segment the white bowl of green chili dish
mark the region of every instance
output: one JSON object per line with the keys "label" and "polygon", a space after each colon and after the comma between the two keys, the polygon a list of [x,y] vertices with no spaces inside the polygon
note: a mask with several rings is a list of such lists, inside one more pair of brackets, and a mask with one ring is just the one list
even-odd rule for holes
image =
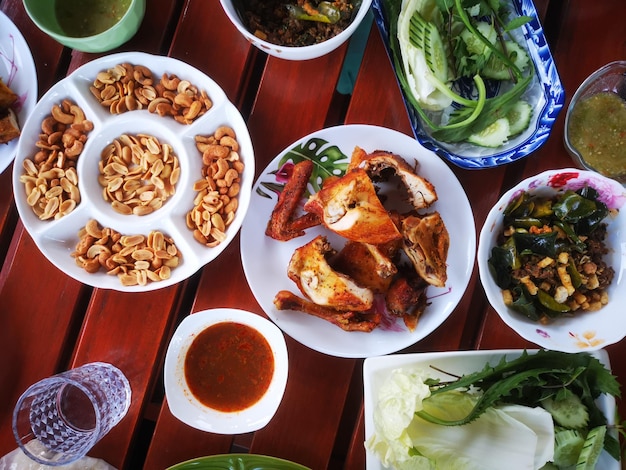
{"label": "white bowl of green chili dish", "polygon": [[570,168],[548,171],[524,180],[503,195],[488,215],[480,234],[477,257],[481,282],[491,305],[505,323],[525,339],[547,349],[571,352],[596,350],[621,340],[626,334],[626,317],[623,313],[623,306],[626,302],[626,290],[622,274],[626,269],[626,215],[623,210],[626,199],[626,189],[616,181],[591,171]]}
{"label": "white bowl of green chili dish", "polygon": [[576,163],[582,168],[595,171],[626,184],[626,61],[614,61],[593,72],[580,86],[572,98],[567,111],[565,124],[564,145]]}

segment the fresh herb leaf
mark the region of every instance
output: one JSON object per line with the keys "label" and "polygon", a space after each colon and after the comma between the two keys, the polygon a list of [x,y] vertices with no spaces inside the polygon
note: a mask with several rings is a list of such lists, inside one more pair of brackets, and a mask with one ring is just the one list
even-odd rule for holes
{"label": "fresh herb leaf", "polygon": [[415,413],[421,418],[434,423],[444,425],[460,425],[468,423],[479,417],[487,408],[502,403],[515,403],[530,406],[540,406],[541,401],[565,389],[577,395],[589,411],[589,428],[606,424],[607,420],[595,401],[603,393],[617,397],[621,397],[620,386],[615,376],[596,358],[586,353],[573,354],[547,350],[540,350],[533,355],[525,351],[516,359],[508,360],[504,356],[495,367],[487,363],[482,370],[464,376],[451,382],[439,384],[431,387],[431,396],[451,390],[462,390],[477,389],[483,392],[472,411],[464,418],[456,420],[443,420],[433,416],[422,410]]}
{"label": "fresh herb leaf", "polygon": [[519,17],[515,17],[504,26],[504,31],[509,32],[518,28],[530,22],[533,18],[529,16],[517,16]]}

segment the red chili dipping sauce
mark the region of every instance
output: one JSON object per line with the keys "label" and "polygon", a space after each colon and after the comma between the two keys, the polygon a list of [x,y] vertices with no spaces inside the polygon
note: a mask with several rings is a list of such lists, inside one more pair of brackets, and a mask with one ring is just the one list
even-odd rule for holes
{"label": "red chili dipping sauce", "polygon": [[192,342],[186,355],[184,365],[185,378],[191,392],[204,405],[223,412],[234,412],[243,410],[255,404],[267,391],[274,372],[274,359],[272,351],[267,341],[257,330],[244,324],[233,322],[222,322],[211,326],[200,332]]}

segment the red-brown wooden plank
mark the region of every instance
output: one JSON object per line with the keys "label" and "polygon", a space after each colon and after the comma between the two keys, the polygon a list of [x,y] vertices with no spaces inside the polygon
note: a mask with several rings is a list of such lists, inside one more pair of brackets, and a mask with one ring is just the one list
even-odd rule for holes
{"label": "red-brown wooden plank", "polygon": [[127,415],[89,454],[101,458],[118,468],[123,468],[129,457],[129,445],[143,416],[144,409],[150,399],[156,379],[160,376],[163,355],[180,305],[181,293],[187,285],[183,283],[156,291],[141,293],[126,293],[96,289],[87,310],[87,314],[77,343],[72,362],[73,367],[89,362],[100,361],[109,362],[120,368],[128,378],[132,388],[132,403]]}
{"label": "red-brown wooden plank", "polygon": [[[9,250],[0,257],[6,256],[0,275],[0,332],[2,348],[0,374],[0,455],[17,447],[11,430],[12,410],[19,395],[31,384],[64,368],[65,340],[70,337],[75,318],[74,307],[83,292],[81,284],[63,275],[41,254],[21,223],[17,222],[12,194],[11,165],[0,177],[0,223],[1,243]],[[5,0],[1,5],[1,9],[16,25],[29,45],[36,64],[40,96],[54,83],[63,48],[39,31],[26,15],[21,1]]]}
{"label": "red-brown wooden plank", "polygon": [[240,34],[228,19],[218,1],[210,2],[203,0],[189,0],[185,6],[182,17],[177,29],[168,55],[178,58],[201,70],[214,80],[226,93],[230,100],[237,104],[244,94],[244,87],[247,83],[245,79],[247,61],[253,59],[257,50]]}
{"label": "red-brown wooden plank", "polygon": [[[150,400],[156,380],[161,374],[162,358],[176,318],[187,282],[175,286],[140,294],[133,294],[95,289],[85,315],[85,320],[74,353],[72,365],[76,365],[97,360],[110,361],[125,373],[131,383],[133,402],[125,419],[109,433],[101,443],[96,446],[91,455],[103,458],[116,467],[122,468],[130,459],[133,449],[129,446],[143,418],[143,412]],[[141,50],[148,53],[159,54],[172,13],[176,11],[176,2],[172,0],[147,1],[145,18],[136,36],[113,52],[128,50]],[[73,51],[70,71],[91,60],[103,55],[81,53]]]}
{"label": "red-brown wooden plank", "polygon": [[20,222],[0,274],[0,385],[0,455],[4,454],[16,447],[11,428],[13,406],[23,391],[36,381],[65,369],[66,364],[62,363],[65,352],[65,342],[70,338],[75,316],[74,308],[84,290],[81,284],[64,275],[41,254]]}
{"label": "red-brown wooden plank", "polygon": [[[246,66],[251,46],[241,36],[228,20],[219,3],[190,0],[185,6],[170,49],[171,55],[187,62],[203,71],[218,83],[233,102],[238,103],[243,97],[242,87],[246,79]],[[228,452],[233,438],[198,431],[182,423],[171,415],[166,401],[163,401],[144,466],[145,469],[161,469],[165,466],[200,456]],[[240,272],[239,247],[239,240],[237,237],[228,248],[210,266],[210,277],[225,279],[218,274],[232,269],[230,260],[234,257]],[[230,305],[226,301],[242,298],[236,290],[229,293],[223,291],[223,285],[217,299],[220,306]],[[229,283],[225,286],[237,287],[236,283]]]}
{"label": "red-brown wooden plank", "polygon": [[[198,457],[229,452],[233,437],[203,432],[190,427],[175,418],[171,413],[166,400],[162,405],[143,470],[158,470],[182,461]],[[239,252],[239,236],[222,253],[218,258],[204,268],[202,276],[208,280],[199,290],[204,291],[202,297],[204,301],[193,306],[193,312],[210,308],[229,307],[253,310],[258,307],[247,286],[243,277]],[[229,273],[227,279],[223,273]]]}
{"label": "red-brown wooden plank", "polygon": [[[133,403],[127,417],[93,450],[93,455],[100,456],[121,468],[128,457],[129,444],[142,417],[143,408],[151,396],[155,380],[159,375],[165,340],[171,331],[172,323],[178,312],[180,293],[186,284],[145,294],[129,294],[95,290],[75,349],[72,365],[99,360],[109,361],[119,366],[128,376],[133,389]],[[42,376],[49,375],[68,364],[58,364],[65,352],[63,343],[66,338],[69,344],[74,343],[69,327],[72,321],[79,321],[83,312],[77,310],[81,285],[61,274],[41,256],[20,226],[16,236],[14,260],[7,263],[2,285],[2,306],[20,320],[15,338],[34,337],[39,323],[50,332],[55,340],[24,342],[22,353],[33,355],[28,364],[17,363],[28,373],[18,380],[14,377],[12,382],[22,389]],[[167,23],[175,9],[176,1],[163,0],[158,2],[148,2],[145,20],[143,26],[143,47],[150,52],[159,53]],[[97,55],[74,53],[72,61],[72,69]],[[132,50],[138,48],[134,42],[142,39],[142,31],[121,49]],[[58,317],[53,327],[48,327],[49,309],[54,307]],[[33,299],[32,285],[23,282],[31,278],[41,295]],[[30,324],[22,311],[31,309],[32,318]],[[10,424],[10,420],[2,421],[2,435]],[[37,42],[55,43],[50,40],[37,38]],[[45,360],[35,360],[40,354]],[[13,389],[2,392],[14,394]],[[78,318],[72,320],[74,312]]]}
{"label": "red-brown wooden plank", "polygon": [[338,49],[320,58],[306,61],[290,61],[270,57],[267,62],[253,109],[248,121],[249,129],[252,137],[257,165],[257,175],[261,172],[274,157],[286,147],[298,139],[323,128],[335,91],[347,45],[345,44]]}
{"label": "red-brown wooden plank", "polygon": [[[295,460],[315,468],[324,468],[329,459],[342,406],[342,388],[348,387],[352,363],[316,353],[288,338],[291,362],[289,384],[280,409],[268,426],[255,434],[250,451]],[[345,47],[323,58],[304,62],[291,62],[268,57],[257,97],[248,122],[255,150],[257,173],[261,171],[277,153],[293,141],[315,130],[322,128],[331,102],[345,51]],[[229,247],[219,258],[203,269],[193,311],[224,306],[247,309],[262,314],[247,285],[242,269],[237,245]],[[175,426],[168,415],[169,411],[162,409],[146,465],[149,469],[163,460],[158,458],[163,449],[159,443],[165,442],[164,436],[182,433],[190,440],[193,435],[200,442],[222,445],[218,437],[187,429],[182,425]],[[187,15],[177,34],[172,50],[180,50],[181,35],[188,31],[196,31],[193,40],[197,42],[200,34],[209,35],[208,30],[193,28],[194,21],[202,20]],[[230,96],[237,103],[243,91],[234,85],[243,83],[241,71],[234,76],[215,79],[220,83],[229,85],[240,94]],[[233,60],[242,65],[241,55],[238,60],[236,55],[246,52],[245,48],[235,53]],[[326,378],[313,389],[314,377]],[[225,273],[229,274],[228,283],[221,282]],[[206,67],[214,65],[210,60]]]}

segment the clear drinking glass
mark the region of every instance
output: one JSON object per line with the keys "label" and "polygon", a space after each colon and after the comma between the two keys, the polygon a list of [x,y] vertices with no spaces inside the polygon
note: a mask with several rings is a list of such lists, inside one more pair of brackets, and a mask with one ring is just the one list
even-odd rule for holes
{"label": "clear drinking glass", "polygon": [[85,365],[42,380],[29,387],[18,400],[13,415],[13,431],[18,445],[30,458],[45,465],[56,466],[67,464],[81,458],[114,426],[124,417],[130,405],[131,391],[128,380],[120,370],[111,364],[97,362]]}

